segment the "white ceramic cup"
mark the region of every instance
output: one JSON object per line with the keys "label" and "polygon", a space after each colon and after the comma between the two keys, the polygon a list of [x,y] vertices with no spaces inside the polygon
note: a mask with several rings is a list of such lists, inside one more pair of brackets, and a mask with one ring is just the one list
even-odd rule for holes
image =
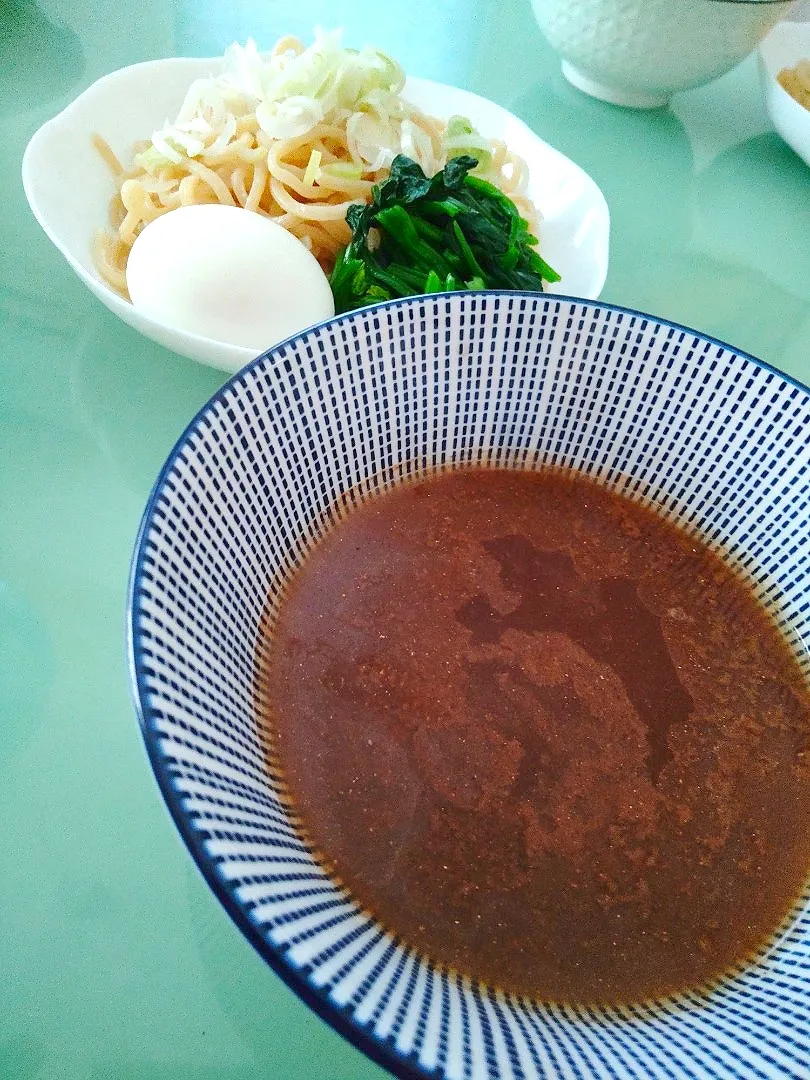
{"label": "white ceramic cup", "polygon": [[703,84],[724,73],[748,55],[776,22],[787,14],[793,0],[531,0],[539,27],[561,58],[563,73],[570,83],[586,93],[615,104],[639,108],[664,106],[674,92]]}

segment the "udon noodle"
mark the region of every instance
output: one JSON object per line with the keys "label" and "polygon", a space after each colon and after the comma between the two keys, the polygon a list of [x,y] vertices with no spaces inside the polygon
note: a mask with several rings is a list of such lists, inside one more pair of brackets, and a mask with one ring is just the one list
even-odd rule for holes
{"label": "udon noodle", "polygon": [[[182,126],[168,128],[133,148],[133,164],[125,168],[105,141],[96,135],[95,144],[115,176],[117,190],[110,207],[110,230],[96,237],[94,253],[98,271],[120,294],[127,296],[126,263],[135,238],[148,223],[178,207],[202,203],[237,205],[275,220],[301,240],[329,273],[339,252],[351,239],[345,213],[352,203],[370,201],[372,187],[386,178],[394,154],[401,151],[418,162],[428,176],[440,171],[453,151],[447,123],[424,114],[400,96],[403,75],[391,92],[369,93],[358,111],[333,108],[301,134],[274,134],[286,125],[263,118],[255,100],[229,112],[224,121],[219,114],[212,123],[212,105],[199,98],[181,109]],[[478,174],[491,181],[513,199],[536,236],[537,214],[526,194],[527,170],[524,161],[501,142],[484,140],[469,128],[468,142],[481,148]],[[307,52],[299,40],[284,37],[273,49],[269,59],[280,71]],[[294,119],[311,102],[292,107]]]}

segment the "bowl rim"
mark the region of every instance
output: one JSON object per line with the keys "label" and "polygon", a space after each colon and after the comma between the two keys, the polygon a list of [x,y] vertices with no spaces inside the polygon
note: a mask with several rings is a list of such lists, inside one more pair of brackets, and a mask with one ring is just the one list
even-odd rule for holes
{"label": "bowl rim", "polygon": [[[810,21],[798,21],[784,20],[777,23],[768,33],[758,45],[757,52],[761,74],[768,85],[772,85],[786,98],[795,103],[810,117],[810,112],[792,97],[777,79],[779,72],[787,61],[775,63],[771,55],[774,48],[778,48],[780,43],[787,39],[795,56],[794,63],[803,58],[810,45]],[[722,0],[722,2],[738,2],[738,0]]]}
{"label": "bowl rim", "polygon": [[[784,38],[788,38],[790,44],[796,46],[796,56],[799,60],[802,55],[802,50],[810,46],[810,18],[800,21],[787,19],[777,22],[768,32],[758,45],[757,50],[767,73],[775,80],[778,71],[771,64],[768,58],[773,46]],[[740,2],[740,0],[718,0],[718,2]]]}
{"label": "bowl rim", "polygon": [[[159,748],[160,736],[154,730],[140,657],[135,603],[144,575],[144,537],[152,525],[155,510],[165,482],[190,437],[200,428],[211,406],[223,402],[230,390],[278,351],[295,345],[311,334],[358,317],[361,313],[387,311],[419,303],[445,304],[462,293],[445,292],[385,301],[334,317],[298,333],[273,346],[232,375],[195,413],[170,451],[149,494],[136,535],[127,587],[126,642],[130,689],[147,757],[163,800],[183,842],[209,888],[244,937],[281,980],[313,1013],[368,1057],[400,1080],[424,1080],[430,1075],[413,1052],[399,1053],[392,1042],[377,1037],[371,1027],[362,1027],[353,1020],[349,1006],[336,1004],[330,997],[328,989],[312,986],[303,972],[286,961],[283,948],[272,945],[250,918],[204,848],[204,843],[184,810]],[[483,290],[480,295],[527,298],[545,304],[565,303],[633,316],[697,337],[786,380],[810,398],[810,386],[765,361],[714,336],[666,318],[626,306],[568,295],[511,290]],[[397,934],[389,934],[395,943],[407,945]]]}

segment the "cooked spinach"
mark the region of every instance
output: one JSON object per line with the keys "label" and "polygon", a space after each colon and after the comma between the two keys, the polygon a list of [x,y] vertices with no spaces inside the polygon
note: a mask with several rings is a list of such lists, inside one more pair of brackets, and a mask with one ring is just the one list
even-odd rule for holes
{"label": "cooked spinach", "polygon": [[478,161],[465,155],[452,158],[441,171],[429,179],[417,163],[403,155],[396,156],[387,179],[373,188],[371,204],[350,206],[346,216],[353,239],[339,255],[330,279],[338,314],[386,299],[423,293],[487,288],[542,291],[543,283],[560,281],[560,277],[535,250],[536,241],[514,203],[495,186],[471,173]]}

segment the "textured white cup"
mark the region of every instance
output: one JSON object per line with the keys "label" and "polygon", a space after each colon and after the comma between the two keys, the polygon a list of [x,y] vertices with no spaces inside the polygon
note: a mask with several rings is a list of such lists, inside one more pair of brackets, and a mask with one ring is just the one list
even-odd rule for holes
{"label": "textured white cup", "polygon": [[561,58],[563,74],[576,87],[592,96],[620,105],[646,109],[665,105],[673,93],[703,84],[729,70],[751,52],[770,29],[792,7],[792,0],[531,0],[539,27]]}

